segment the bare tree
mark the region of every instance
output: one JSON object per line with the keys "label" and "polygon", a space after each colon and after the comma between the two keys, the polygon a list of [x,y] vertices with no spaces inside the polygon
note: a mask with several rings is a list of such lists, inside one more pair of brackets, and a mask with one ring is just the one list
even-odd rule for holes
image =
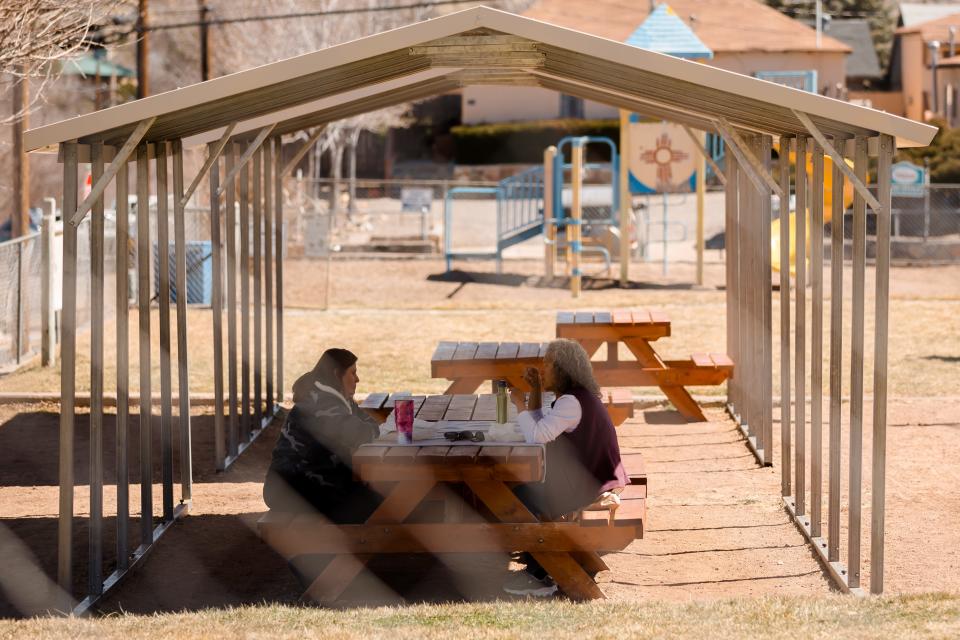
{"label": "bare tree", "polygon": [[0,4],[0,75],[11,79],[10,88],[20,85],[25,78],[33,82],[32,99],[22,101],[5,122],[16,120],[39,99],[46,84],[60,72],[59,61],[76,55],[89,46],[88,37],[93,26],[119,4],[114,0],[3,0]]}

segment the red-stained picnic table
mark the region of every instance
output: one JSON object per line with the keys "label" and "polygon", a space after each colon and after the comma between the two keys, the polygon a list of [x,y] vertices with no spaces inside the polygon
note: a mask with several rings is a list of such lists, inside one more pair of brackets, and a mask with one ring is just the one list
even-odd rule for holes
{"label": "red-stained picnic table", "polygon": [[[336,555],[309,587],[306,595],[325,604],[336,600],[375,554],[530,552],[570,598],[581,600],[604,597],[591,576],[607,568],[598,552],[622,550],[635,539],[642,538],[646,511],[647,486],[641,458],[636,454],[623,458],[632,482],[621,495],[621,505],[614,511],[594,507],[583,511],[570,521],[542,522],[521,503],[511,489],[516,484],[542,481],[545,471],[544,447],[519,443],[438,443],[435,439],[421,444],[397,445],[393,433],[372,444],[361,446],[352,459],[355,476],[384,494],[384,501],[363,525],[335,525],[318,516],[269,513],[257,523],[263,539],[287,559],[304,554],[332,554]],[[448,420],[461,414],[463,420],[479,419],[476,402],[470,407],[428,397],[416,400],[419,419],[432,415]],[[448,500],[453,495],[458,507],[444,511],[443,516],[430,518],[427,504],[438,497]],[[476,504],[477,509],[464,511],[465,504]]]}

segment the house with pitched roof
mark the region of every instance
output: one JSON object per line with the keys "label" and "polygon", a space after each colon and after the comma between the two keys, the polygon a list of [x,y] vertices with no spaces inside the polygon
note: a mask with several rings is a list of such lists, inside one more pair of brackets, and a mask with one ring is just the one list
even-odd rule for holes
{"label": "house with pitched roof", "polygon": [[[816,31],[811,27],[789,17],[757,0],[669,0],[669,14],[688,28],[712,56],[690,56],[702,63],[836,97],[842,97],[846,89],[846,59],[853,49],[825,33],[817,43]],[[616,110],[606,105],[572,98],[545,89],[532,87],[471,86],[463,90],[462,120],[465,124],[544,119],[564,117],[617,118]],[[524,12],[525,16],[614,40],[643,46],[645,34],[637,31],[655,13],[660,2],[641,0],[626,2],[621,0],[539,0]],[[671,33],[670,20],[657,20],[658,40]]]}
{"label": "house with pitched roof", "polygon": [[942,117],[953,123],[958,121],[958,91],[960,87],[960,3],[946,6],[952,7],[952,12],[930,20],[904,25],[896,30],[891,59],[890,76],[891,88],[902,92],[903,115],[916,120],[927,120],[933,117]]}

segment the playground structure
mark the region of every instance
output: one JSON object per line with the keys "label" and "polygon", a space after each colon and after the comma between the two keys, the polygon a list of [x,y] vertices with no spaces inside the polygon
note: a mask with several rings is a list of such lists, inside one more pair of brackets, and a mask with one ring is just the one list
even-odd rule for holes
{"label": "playground structure", "polygon": [[[548,279],[553,277],[558,256],[564,254],[569,276],[575,279],[582,276],[578,259],[584,254],[595,254],[603,263],[605,272],[610,272],[612,259],[620,249],[619,237],[622,233],[617,215],[620,207],[620,161],[616,143],[608,137],[582,136],[567,136],[545,151],[543,165],[528,169],[500,181],[496,187],[455,187],[449,190],[444,205],[444,251],[446,270],[450,271],[454,260],[496,259],[498,274],[502,271],[503,252],[513,246],[543,234],[545,246],[545,272]],[[484,195],[496,197],[496,244],[491,251],[458,251],[453,248],[452,230],[456,196]],[[585,158],[586,147],[592,144],[608,146],[611,159],[610,163],[586,163]],[[609,185],[584,188],[583,173],[591,171],[608,171],[611,177]],[[569,163],[566,152],[569,147]]]}

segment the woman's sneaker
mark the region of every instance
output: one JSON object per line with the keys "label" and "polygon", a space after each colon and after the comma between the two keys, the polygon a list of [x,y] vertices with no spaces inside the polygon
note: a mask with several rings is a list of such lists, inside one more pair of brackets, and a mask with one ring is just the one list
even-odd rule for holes
{"label": "woman's sneaker", "polygon": [[541,580],[536,578],[526,571],[515,572],[503,585],[503,590],[507,593],[518,596],[547,597],[552,595],[557,592],[557,586],[553,579],[548,576]]}

